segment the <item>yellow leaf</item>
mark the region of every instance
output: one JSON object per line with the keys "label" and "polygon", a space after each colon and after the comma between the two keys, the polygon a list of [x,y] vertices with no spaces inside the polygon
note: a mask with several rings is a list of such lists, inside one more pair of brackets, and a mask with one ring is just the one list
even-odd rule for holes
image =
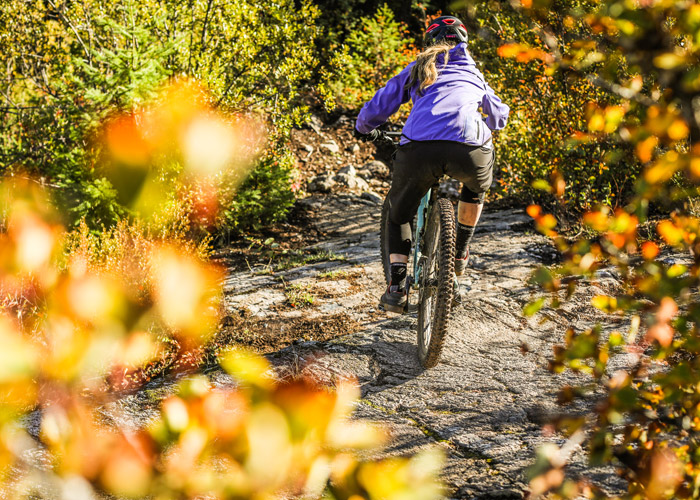
{"label": "yellow leaf", "polygon": [[655,66],[661,69],[665,69],[670,70],[678,67],[686,63],[687,59],[683,56],[673,53],[665,53],[654,58],[653,62]]}
{"label": "yellow leaf", "polygon": [[626,112],[622,106],[608,106],[605,110],[605,127],[604,129],[606,133],[613,133],[618,127],[624,118]]}
{"label": "yellow leaf", "polygon": [[546,214],[540,218],[537,222],[538,226],[549,230],[553,229],[557,224],[556,218],[551,214]]}
{"label": "yellow leaf", "polygon": [[604,130],[605,124],[605,119],[603,115],[598,113],[594,113],[589,119],[588,124],[588,130],[592,132],[600,132]]}
{"label": "yellow leaf", "polygon": [[677,119],[672,123],[667,132],[668,137],[672,140],[682,140],[686,138],[689,132],[689,129],[685,121],[681,119]]}
{"label": "yellow leaf", "polygon": [[696,178],[700,178],[700,157],[692,157],[689,163],[690,174]]}
{"label": "yellow leaf", "polygon": [[221,366],[231,375],[242,381],[261,388],[270,389],[274,386],[274,381],[268,374],[270,367],[269,363],[262,357],[254,353],[240,349],[236,349],[228,352],[223,355],[220,360]]}
{"label": "yellow leaf", "polygon": [[156,296],[156,306],[166,324],[171,328],[180,331],[197,339],[210,334],[214,326],[216,315],[213,300],[218,292],[218,275],[213,267],[204,265],[194,259],[171,248],[164,248],[155,252],[152,256],[155,268]]}
{"label": "yellow leaf", "polygon": [[657,231],[662,238],[670,245],[677,245],[681,243],[684,239],[685,235],[685,231],[679,228],[669,220],[661,221],[657,226]]}
{"label": "yellow leaf", "polygon": [[591,301],[592,305],[598,309],[607,312],[611,312],[617,310],[617,301],[615,297],[612,297],[599,295],[592,298]]}
{"label": "yellow leaf", "polygon": [[681,164],[679,155],[674,151],[669,151],[654,164],[649,167],[644,173],[644,177],[646,181],[652,184],[662,183],[670,179],[682,165]]}

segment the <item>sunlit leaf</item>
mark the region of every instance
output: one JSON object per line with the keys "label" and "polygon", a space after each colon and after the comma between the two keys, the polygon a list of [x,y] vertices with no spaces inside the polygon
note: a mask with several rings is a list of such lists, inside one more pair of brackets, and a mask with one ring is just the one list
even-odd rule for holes
{"label": "sunlit leaf", "polygon": [[523,314],[526,316],[531,316],[538,312],[544,305],[546,300],[545,296],[530,302],[523,307]]}
{"label": "sunlit leaf", "polygon": [[647,163],[652,160],[653,155],[654,151],[657,146],[659,141],[657,136],[651,136],[640,142],[637,144],[635,150],[638,157],[642,163]]}
{"label": "sunlit leaf", "polygon": [[593,306],[601,310],[609,313],[617,310],[617,301],[615,297],[605,296],[599,295],[592,298],[591,302]]}
{"label": "sunlit leaf", "polygon": [[678,227],[672,222],[670,220],[660,221],[656,228],[658,233],[668,244],[673,245],[677,245],[684,241],[685,235],[685,231]]}
{"label": "sunlit leaf", "polygon": [[550,185],[546,180],[542,179],[536,179],[532,184],[532,188],[548,192],[552,192],[552,188]]}
{"label": "sunlit leaf", "polygon": [[659,248],[656,243],[649,241],[645,241],[642,245],[641,249],[642,255],[645,260],[653,260],[659,253]]}
{"label": "sunlit leaf", "polygon": [[602,211],[597,211],[584,214],[583,220],[587,226],[597,231],[601,232],[607,230],[609,226],[609,218],[608,214]]}
{"label": "sunlit leaf", "polygon": [[253,353],[238,349],[228,351],[220,357],[219,363],[229,374],[246,383],[268,389],[274,386],[274,382],[269,373],[270,367],[268,362],[263,358]]}
{"label": "sunlit leaf", "polygon": [[653,60],[655,66],[662,69],[674,69],[685,64],[687,60],[684,56],[674,53],[669,52],[656,56]]}

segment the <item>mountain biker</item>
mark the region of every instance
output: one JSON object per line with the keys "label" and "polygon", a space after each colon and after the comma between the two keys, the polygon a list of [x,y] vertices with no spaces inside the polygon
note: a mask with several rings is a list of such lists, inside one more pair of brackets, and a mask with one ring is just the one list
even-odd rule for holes
{"label": "mountain biker", "polygon": [[364,140],[373,140],[381,136],[377,129],[404,103],[413,100],[413,107],[405,124],[393,166],[392,184],[387,197],[390,205],[388,235],[391,270],[391,283],[381,298],[381,303],[387,311],[403,312],[407,299],[406,281],[408,256],[411,248],[411,222],[422,198],[444,173],[463,182],[458,209],[458,227],[456,233],[455,274],[462,275],[469,259],[469,245],[482,210],[485,193],[490,187],[495,156],[491,131],[505,128],[510,109],[496,95],[477,68],[467,48],[468,34],[465,25],[455,16],[444,16],[436,18],[426,31],[423,51],[417,59],[388,81],[362,108],[356,121],[355,136]]}

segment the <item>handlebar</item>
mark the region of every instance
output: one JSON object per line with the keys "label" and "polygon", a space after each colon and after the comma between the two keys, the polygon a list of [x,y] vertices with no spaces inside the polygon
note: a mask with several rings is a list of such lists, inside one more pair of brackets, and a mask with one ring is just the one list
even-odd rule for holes
{"label": "handlebar", "polygon": [[372,142],[378,143],[382,142],[389,143],[395,145],[397,141],[393,140],[401,137],[402,133],[393,131],[380,131],[380,135]]}

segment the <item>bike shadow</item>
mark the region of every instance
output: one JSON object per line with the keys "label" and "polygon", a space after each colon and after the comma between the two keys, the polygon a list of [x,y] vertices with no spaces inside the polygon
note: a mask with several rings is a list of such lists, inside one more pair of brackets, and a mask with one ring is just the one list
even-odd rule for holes
{"label": "bike shadow", "polygon": [[416,378],[425,372],[418,359],[418,349],[415,343],[414,326],[405,325],[404,320],[386,319],[374,323],[364,332],[321,342],[296,342],[289,346],[266,356],[271,363],[278,379],[283,380],[305,379],[318,384],[332,387],[344,380],[353,380],[359,386],[362,396],[383,391],[403,384]]}
{"label": "bike shadow", "polygon": [[368,345],[370,364],[370,373],[358,379],[363,397],[368,394],[375,393],[399,386],[420,376],[427,371],[421,365],[418,358],[418,348],[414,340],[409,341],[401,336],[414,335],[412,328],[401,327],[401,330],[393,330],[394,326],[391,319],[377,325],[392,328],[390,332],[378,336]]}

